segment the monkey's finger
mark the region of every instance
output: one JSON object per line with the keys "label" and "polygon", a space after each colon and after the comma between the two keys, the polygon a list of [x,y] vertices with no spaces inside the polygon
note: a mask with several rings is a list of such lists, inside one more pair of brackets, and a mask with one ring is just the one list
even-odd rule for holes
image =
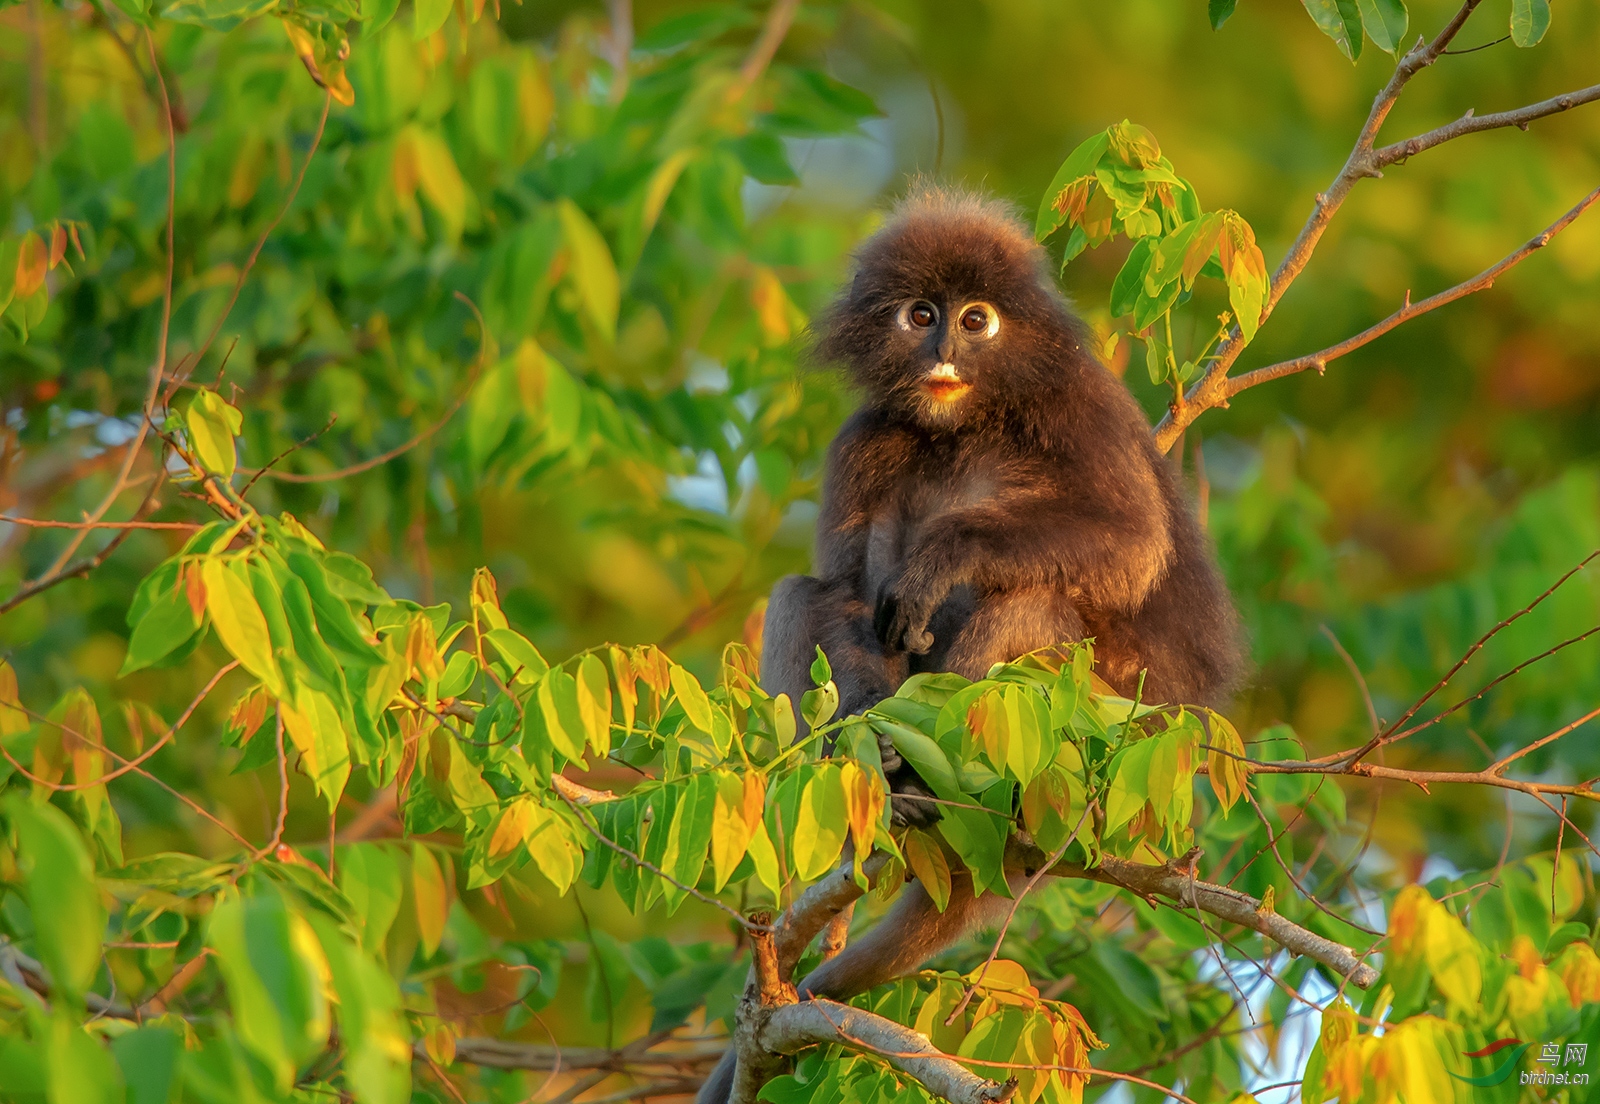
{"label": "monkey's finger", "polygon": [[933,635],[925,629],[920,630],[908,629],[904,635],[904,650],[911,653],[920,655],[928,653],[932,648],[934,641]]}

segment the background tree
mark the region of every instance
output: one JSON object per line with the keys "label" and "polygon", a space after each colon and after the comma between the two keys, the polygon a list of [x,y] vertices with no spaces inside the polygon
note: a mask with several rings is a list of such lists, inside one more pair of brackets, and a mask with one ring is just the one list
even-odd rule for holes
{"label": "background tree", "polygon": [[[612,5],[73,3],[26,2],[0,12],[2,470],[0,535],[1,1093],[22,1100],[627,1099],[689,1092],[738,1024],[745,1090],[783,1101],[927,1092],[948,1097],[1276,1099],[1587,1099],[1585,1086],[1521,1087],[1518,1070],[1583,1072],[1565,1048],[1595,1033],[1590,749],[1578,727],[1596,714],[1600,512],[1594,195],[1593,12],[1538,3],[1227,5]],[[805,567],[822,449],[851,402],[834,377],[799,368],[804,322],[834,288],[880,194],[911,170],[982,180],[1033,212],[1085,311],[1188,473],[1251,630],[1259,675],[1225,722],[1102,696],[1081,649],[1016,664],[971,687],[934,679],[838,730],[837,758],[794,740],[751,676],[760,598],[777,574]],[[1007,922],[922,975],[844,1006],[789,1005],[786,986],[813,935],[837,948],[856,898],[910,869],[935,891],[956,862],[994,885],[1004,849],[1035,847],[1041,872]],[[950,804],[936,834],[890,836],[874,759],[885,730]],[[807,709],[830,713],[825,663]]]}

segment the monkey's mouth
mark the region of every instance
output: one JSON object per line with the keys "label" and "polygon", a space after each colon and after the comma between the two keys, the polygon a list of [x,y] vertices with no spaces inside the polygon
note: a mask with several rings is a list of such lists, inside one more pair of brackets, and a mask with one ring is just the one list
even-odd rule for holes
{"label": "monkey's mouth", "polygon": [[951,363],[939,363],[922,382],[922,389],[935,404],[947,404],[959,400],[971,389],[971,385],[962,379]]}

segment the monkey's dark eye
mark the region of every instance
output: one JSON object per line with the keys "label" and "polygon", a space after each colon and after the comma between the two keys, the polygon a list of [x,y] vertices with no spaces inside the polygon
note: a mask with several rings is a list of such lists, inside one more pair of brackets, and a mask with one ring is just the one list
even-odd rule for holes
{"label": "monkey's dark eye", "polygon": [[934,325],[937,320],[937,311],[931,304],[924,302],[917,302],[909,308],[908,317],[912,324],[920,328],[928,328]]}
{"label": "monkey's dark eye", "polygon": [[962,329],[971,334],[978,334],[990,330],[991,324],[991,314],[985,307],[973,306],[964,311],[961,317],[960,322]]}

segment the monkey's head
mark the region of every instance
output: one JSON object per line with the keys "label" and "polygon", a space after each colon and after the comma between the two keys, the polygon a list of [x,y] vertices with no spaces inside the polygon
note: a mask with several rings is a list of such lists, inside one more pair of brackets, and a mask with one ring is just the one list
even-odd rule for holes
{"label": "monkey's head", "polygon": [[1063,361],[1061,343],[1076,344],[1075,325],[1048,274],[1045,252],[1007,206],[968,192],[924,188],[905,200],[857,253],[855,277],[824,318],[817,351],[825,360],[844,364],[871,397],[929,428],[957,428],[1012,404],[1043,399]]}

